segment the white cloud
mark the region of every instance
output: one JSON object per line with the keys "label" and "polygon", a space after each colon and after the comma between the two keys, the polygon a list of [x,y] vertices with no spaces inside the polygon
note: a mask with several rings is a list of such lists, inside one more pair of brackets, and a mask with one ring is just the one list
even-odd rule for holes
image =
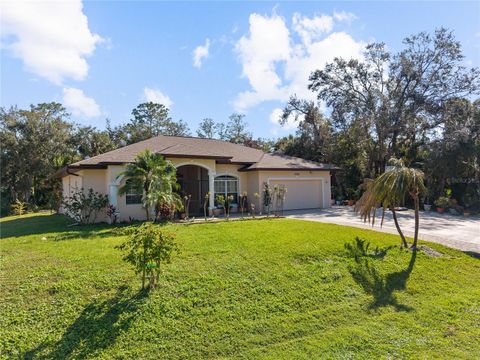
{"label": "white cloud", "polygon": [[83,6],[81,0],[47,2],[43,1],[1,1],[0,19],[2,24],[2,36],[4,40],[2,45],[16,57],[22,60],[27,70],[52,82],[60,85],[66,77],[82,81],[87,75],[89,66],[85,58],[94,53],[97,44],[104,40],[99,36],[90,31],[87,18],[83,12]]}
{"label": "white cloud", "polygon": [[277,126],[289,131],[296,129],[298,125],[298,122],[301,120],[300,117],[296,120],[294,115],[289,116],[286,123],[282,125],[280,125],[280,119],[283,113],[283,109],[279,108],[275,108],[271,113],[269,119],[272,124],[277,125]]}
{"label": "white cloud", "polygon": [[100,108],[94,99],[90,97],[86,96],[83,90],[75,88],[63,88],[63,103],[66,107],[72,111],[73,115],[78,116],[83,116],[89,118],[98,117],[101,113]]}
{"label": "white cloud", "polygon": [[249,81],[250,89],[239,93],[233,103],[236,111],[245,112],[250,108],[266,101],[286,101],[290,95],[295,94],[300,97],[312,100],[316,97],[308,88],[308,78],[312,71],[323,68],[326,63],[332,61],[335,57],[354,58],[361,58],[365,43],[356,40],[346,32],[332,32],[336,21],[346,21],[356,15],[345,13],[336,13],[332,16],[326,15],[319,15],[309,18],[297,13],[292,16],[292,30],[299,35],[300,41],[296,41],[288,27],[284,18],[274,13],[270,16],[263,16],[255,13],[250,15],[249,22],[249,33],[241,37],[236,45],[235,50],[242,65],[243,75]]}
{"label": "white cloud", "polygon": [[332,16],[326,15],[315,16],[312,18],[305,17],[298,13],[294,13],[292,20],[294,30],[298,33],[302,40],[306,44],[310,44],[314,40],[318,40],[323,34],[331,32],[333,28],[334,22]]}
{"label": "white cloud", "polygon": [[170,97],[160,91],[160,90],[147,87],[145,87],[144,90],[144,99],[148,102],[152,102],[165,105],[166,107],[170,109],[173,104],[173,102]]}
{"label": "white cloud", "polygon": [[287,93],[281,88],[282,82],[280,76],[276,73],[275,62],[288,60],[291,51],[290,44],[290,34],[283,18],[275,14],[270,17],[265,17],[255,13],[250,15],[249,19],[250,25],[250,33],[246,36],[242,36],[237,43],[235,48],[239,56],[243,69],[243,76],[248,79],[252,90],[239,94],[235,102],[235,107],[237,111],[244,111],[248,108],[256,105],[260,102],[277,99],[286,99]]}
{"label": "white cloud", "polygon": [[348,12],[343,11],[337,12],[335,11],[333,15],[333,18],[337,21],[344,21],[349,23],[358,18],[355,14]]}
{"label": "white cloud", "polygon": [[207,38],[204,45],[201,45],[195,48],[193,52],[193,63],[194,67],[199,68],[201,68],[203,59],[208,58],[209,55],[210,39]]}

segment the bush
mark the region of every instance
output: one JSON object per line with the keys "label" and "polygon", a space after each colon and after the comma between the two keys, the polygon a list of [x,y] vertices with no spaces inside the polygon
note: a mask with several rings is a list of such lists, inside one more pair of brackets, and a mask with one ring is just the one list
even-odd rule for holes
{"label": "bush", "polygon": [[142,290],[145,286],[146,278],[149,277],[149,289],[155,288],[158,283],[162,263],[170,263],[173,252],[178,252],[178,248],[175,242],[175,238],[174,234],[165,232],[160,226],[148,222],[131,231],[129,240],[128,240],[116,248],[126,252],[123,258],[123,260],[133,265],[137,274],[142,274]]}
{"label": "bush", "polygon": [[11,203],[11,210],[14,215],[24,215],[27,209],[27,204],[24,202],[17,199],[12,205]]}
{"label": "bush", "polygon": [[273,192],[270,186],[266,181],[263,186],[263,205],[267,214],[267,216],[270,215],[270,210],[272,203],[272,194]]}
{"label": "bush", "polygon": [[451,204],[451,199],[445,196],[442,196],[438,198],[434,203],[437,207],[444,208],[448,208]]}
{"label": "bush", "polygon": [[156,221],[165,220],[171,220],[174,218],[176,210],[175,206],[163,202],[161,203],[156,204],[155,209],[155,214],[156,212],[155,219]]}
{"label": "bush", "polygon": [[110,220],[110,224],[115,225],[117,222],[119,213],[114,205],[110,204],[107,207],[106,214],[109,218]]}
{"label": "bush", "polygon": [[64,199],[62,203],[66,210],[67,215],[74,219],[77,223],[84,224],[90,224],[95,222],[99,212],[105,209],[108,204],[108,196],[97,192],[90,188],[86,194],[82,189],[73,193],[70,197]]}

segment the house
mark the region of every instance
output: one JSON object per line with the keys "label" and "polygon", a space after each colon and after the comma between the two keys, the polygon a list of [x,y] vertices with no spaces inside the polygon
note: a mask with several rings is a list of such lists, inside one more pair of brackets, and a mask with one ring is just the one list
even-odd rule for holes
{"label": "house", "polygon": [[[141,204],[141,193],[128,193],[124,196],[118,196],[118,189],[125,180],[119,177],[126,163],[133,162],[137,154],[146,149],[161,154],[175,165],[179,184],[183,192],[191,195],[190,210],[192,214],[203,212],[203,204],[206,194],[210,191],[209,204],[214,204],[214,200],[217,195],[233,195],[236,203],[243,192],[248,192],[248,203],[254,203],[257,210],[262,208],[262,197],[256,199],[252,194],[257,193],[261,194],[264,183],[272,185],[285,185],[287,189],[284,210],[330,207],[331,194],[331,172],[337,168],[331,165],[323,164],[283,155],[266,153],[260,150],[219,140],[190,137],[159,136],[133,144],[90,158],[69,165],[61,173],[63,188],[63,196],[67,197],[77,189],[92,190],[109,195],[109,202],[118,209],[122,221],[130,218],[145,219],[145,212]],[[213,205],[209,205],[210,212]]]}

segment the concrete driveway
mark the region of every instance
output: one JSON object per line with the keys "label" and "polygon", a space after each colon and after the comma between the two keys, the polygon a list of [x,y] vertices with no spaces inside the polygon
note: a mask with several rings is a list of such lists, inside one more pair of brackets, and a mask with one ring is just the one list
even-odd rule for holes
{"label": "concrete driveway", "polygon": [[[480,255],[480,217],[476,216],[468,217],[456,216],[445,214],[439,214],[435,212],[421,212],[420,217],[420,223],[419,238],[425,240],[441,244],[453,248]],[[395,227],[390,210],[386,212],[383,227],[380,227],[381,211],[377,212],[378,216],[374,228],[369,224],[362,221],[359,216],[354,213],[353,207],[343,206],[334,206],[327,209],[285,211],[284,215],[288,218],[337,224],[369,229],[389,233],[398,234]],[[414,230],[414,212],[410,210],[397,212],[400,225],[406,236],[413,236]]]}

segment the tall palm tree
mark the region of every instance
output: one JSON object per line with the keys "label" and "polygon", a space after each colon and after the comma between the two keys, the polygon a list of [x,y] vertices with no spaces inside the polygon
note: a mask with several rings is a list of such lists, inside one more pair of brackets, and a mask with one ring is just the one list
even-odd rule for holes
{"label": "tall palm tree", "polygon": [[176,173],[175,168],[171,162],[164,159],[162,155],[154,153],[147,149],[137,155],[133,163],[127,164],[124,171],[117,176],[119,177],[123,176],[126,180],[124,185],[119,188],[119,195],[124,195],[131,189],[143,189],[142,204],[146,211],[146,217],[149,222],[150,216],[149,208],[162,199],[162,193],[170,191],[176,186]]}
{"label": "tall palm tree", "polygon": [[374,225],[376,213],[376,209],[380,206],[382,207],[382,215],[381,224],[383,225],[385,210],[390,209],[397,230],[401,238],[404,247],[408,246],[404,235],[399,225],[396,214],[395,207],[399,206],[408,194],[414,200],[415,222],[414,240],[412,248],[416,248],[418,239],[419,223],[419,209],[420,195],[426,191],[423,172],[417,169],[406,167],[402,160],[392,159],[391,162],[394,168],[379,176],[374,180],[367,180],[365,184],[366,190],[355,206],[355,210],[365,221],[369,221]]}

